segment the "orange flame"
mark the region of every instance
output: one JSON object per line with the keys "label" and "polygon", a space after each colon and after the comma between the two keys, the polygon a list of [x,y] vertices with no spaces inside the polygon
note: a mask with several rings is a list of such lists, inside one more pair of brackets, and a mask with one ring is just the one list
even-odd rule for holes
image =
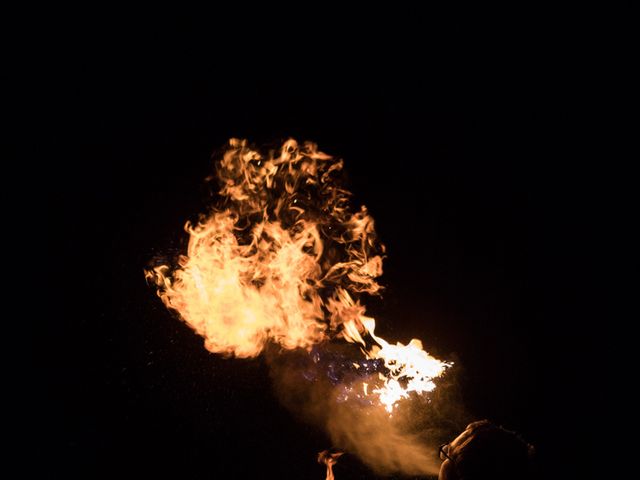
{"label": "orange flame", "polygon": [[345,452],[340,452],[330,453],[328,449],[318,454],[318,463],[323,463],[327,466],[326,480],[335,480],[333,472],[333,465],[337,464],[337,459]]}
{"label": "orange flame", "polygon": [[378,395],[380,403],[390,412],[398,401],[413,392],[422,393],[434,389],[433,379],[450,366],[425,353],[419,340],[393,345],[374,335],[375,320],[365,316],[365,309],[356,297],[362,294],[377,294],[382,289],[375,279],[381,275],[384,246],[377,241],[373,219],[364,206],[352,213],[349,203],[350,192],[340,186],[339,178],[343,163],[319,151],[315,144],[289,140],[279,149],[264,155],[250,148],[245,140],[232,139],[216,169],[223,205],[194,225],[187,223],[185,227],[190,236],[187,255],[180,257],[175,268],[159,265],[146,274],[158,284],[158,294],[167,307],[176,311],[185,322],[205,339],[205,346],[211,352],[240,357],[256,357],[270,340],[285,349],[310,348],[319,342],[338,337],[359,344],[366,357],[383,359],[388,372],[364,395]]}

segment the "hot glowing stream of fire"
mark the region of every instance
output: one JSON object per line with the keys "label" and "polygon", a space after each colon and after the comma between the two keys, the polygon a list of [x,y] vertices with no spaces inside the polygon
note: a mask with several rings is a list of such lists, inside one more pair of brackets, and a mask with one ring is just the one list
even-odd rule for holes
{"label": "hot glowing stream of fire", "polygon": [[343,162],[319,151],[315,144],[288,140],[281,147],[260,153],[243,140],[232,139],[216,166],[220,202],[195,224],[187,223],[186,229],[190,237],[186,255],[180,257],[175,265],[158,265],[145,273],[157,285],[159,298],[205,340],[205,346],[211,352],[244,358],[258,356],[269,341],[287,349],[308,349],[325,341],[341,339],[358,345],[365,359],[384,361],[384,371],[362,383],[359,395],[374,398],[390,413],[401,399],[408,397],[410,392],[423,393],[435,389],[433,379],[441,375],[449,365],[424,352],[421,340],[412,339],[408,344],[392,344],[375,335],[375,320],[367,316],[359,298],[364,294],[376,295],[382,290],[376,279],[382,274],[383,245],[377,240],[373,219],[364,206],[354,211],[350,205],[351,194],[341,183]]}

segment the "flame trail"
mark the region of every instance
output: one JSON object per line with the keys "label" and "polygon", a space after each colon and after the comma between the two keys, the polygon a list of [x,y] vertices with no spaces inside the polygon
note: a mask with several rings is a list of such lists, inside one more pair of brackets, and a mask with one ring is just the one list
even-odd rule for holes
{"label": "flame trail", "polygon": [[187,223],[185,228],[190,237],[187,251],[174,266],[160,265],[145,273],[158,287],[158,294],[168,308],[177,312],[186,323],[205,339],[205,347],[211,352],[244,358],[258,356],[269,342],[287,350],[312,348],[329,340],[341,339],[359,346],[364,358],[384,365],[374,377],[362,383],[359,395],[376,399],[390,414],[401,398],[407,398],[410,392],[423,393],[435,389],[433,379],[441,375],[450,364],[438,360],[424,351],[419,340],[413,339],[407,344],[392,344],[375,335],[375,320],[367,316],[359,298],[364,294],[377,295],[382,288],[376,280],[381,274],[385,248],[377,239],[373,219],[364,206],[354,211],[350,205],[351,193],[342,186],[343,162],[319,151],[314,143],[307,142],[301,145],[290,139],[279,148],[262,153],[251,148],[245,140],[232,139],[215,169],[221,201],[196,224]]}

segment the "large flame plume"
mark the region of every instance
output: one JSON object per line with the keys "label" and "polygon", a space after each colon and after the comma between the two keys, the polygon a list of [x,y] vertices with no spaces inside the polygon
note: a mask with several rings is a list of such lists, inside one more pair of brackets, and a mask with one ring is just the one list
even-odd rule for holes
{"label": "large flame plume", "polygon": [[205,339],[205,346],[211,352],[244,358],[258,356],[269,342],[288,350],[312,348],[325,341],[342,339],[358,345],[365,358],[383,364],[373,381],[363,382],[359,396],[374,397],[390,414],[399,400],[408,397],[410,392],[423,393],[436,388],[433,379],[441,375],[448,365],[424,352],[421,341],[414,339],[407,344],[392,344],[375,335],[375,320],[365,315],[365,307],[359,302],[363,294],[376,295],[382,290],[376,279],[382,274],[384,247],[377,239],[373,220],[365,207],[353,210],[350,204],[351,193],[342,186],[343,162],[319,151],[316,145],[288,140],[279,148],[264,152],[251,148],[245,140],[232,139],[216,166],[220,201],[212,211],[195,224],[187,223],[186,230],[190,236],[187,252],[173,266],[159,265],[146,273],[157,284],[159,296],[167,307],[177,312],[186,323]]}

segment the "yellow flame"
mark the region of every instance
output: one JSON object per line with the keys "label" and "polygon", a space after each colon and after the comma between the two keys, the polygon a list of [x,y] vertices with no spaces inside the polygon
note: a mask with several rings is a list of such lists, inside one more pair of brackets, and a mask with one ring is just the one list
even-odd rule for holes
{"label": "yellow flame", "polygon": [[261,351],[268,338],[274,338],[286,348],[307,347],[324,338],[323,315],[318,295],[306,296],[311,289],[310,284],[318,279],[319,271],[315,257],[304,250],[318,248],[315,227],[302,224],[296,233],[284,230],[278,223],[261,222],[256,225],[252,242],[242,246],[234,234],[238,220],[228,211],[215,214],[196,227],[186,226],[191,236],[187,256],[180,258],[179,267],[170,278],[165,276],[166,267],[157,267],[154,274],[162,280],[160,295],[167,306],[179,312],[181,316],[194,330],[205,338],[206,348],[211,351],[245,357],[255,356]]}
{"label": "yellow flame", "polygon": [[174,267],[160,265],[147,272],[147,277],[156,281],[159,295],[167,307],[176,311],[185,322],[205,339],[205,347],[212,352],[241,357],[256,357],[270,341],[286,349],[308,348],[327,339],[341,337],[350,342],[359,343],[367,358],[383,360],[388,372],[374,385],[363,387],[366,395],[377,394],[380,402],[390,413],[398,401],[412,392],[430,392],[435,386],[432,380],[443,372],[448,365],[427,354],[418,340],[393,345],[375,335],[375,319],[367,317],[357,295],[376,294],[382,289],[375,279],[381,275],[384,246],[377,241],[373,219],[364,206],[352,213],[349,203],[350,193],[339,184],[343,162],[321,152],[311,142],[300,145],[292,139],[285,142],[280,149],[263,154],[249,147],[247,141],[232,139],[216,168],[223,205],[194,225],[187,223],[185,227],[190,236],[187,254],[180,257]]}
{"label": "yellow flame", "polygon": [[[410,392],[423,393],[432,391],[435,387],[433,379],[440,376],[452,364],[440,361],[423,350],[422,341],[413,338],[406,346],[399,342],[393,345],[382,338],[375,335],[375,319],[362,316],[360,322],[366,331],[377,343],[369,351],[364,350],[368,358],[377,359],[382,359],[387,369],[386,375],[379,375],[382,386],[372,389],[373,393],[378,394],[380,402],[390,414],[399,400],[408,397]],[[346,326],[344,334],[346,339],[366,346],[365,342],[355,326]],[[364,394],[368,396],[368,384],[363,384]],[[352,337],[351,332],[356,332]]]}

